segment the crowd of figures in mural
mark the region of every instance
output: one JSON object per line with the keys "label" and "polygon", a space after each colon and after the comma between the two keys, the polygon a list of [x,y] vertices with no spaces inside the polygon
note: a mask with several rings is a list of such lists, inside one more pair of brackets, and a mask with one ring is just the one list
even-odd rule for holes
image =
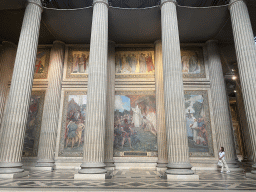
{"label": "crowd of figures in mural", "polygon": [[205,120],[204,99],[202,95],[191,95],[185,94],[185,98],[186,116],[186,123],[189,147],[189,151],[192,152],[207,152],[209,151],[208,144],[208,135],[206,127],[207,125]]}
{"label": "crowd of figures in mural", "polygon": [[66,119],[64,141],[64,146],[65,150],[77,151],[81,151],[83,149],[84,137],[84,130],[85,126],[84,123],[86,114],[86,110],[87,96],[85,95],[69,95]]}
{"label": "crowd of figures in mural", "polygon": [[114,133],[115,137],[114,142],[114,152],[128,151],[151,152],[157,151],[157,132],[156,121],[155,96],[151,95],[115,95],[115,106]]}
{"label": "crowd of figures in mural", "polygon": [[73,51],[72,54],[72,59],[71,57],[72,63],[72,73],[88,73],[89,65],[89,52],[87,51]]}
{"label": "crowd of figures in mural", "polygon": [[116,73],[122,73],[126,74],[131,73],[133,74],[138,73],[154,73],[155,69],[154,62],[154,52],[152,51],[143,52],[139,51],[134,52],[130,51],[120,51],[116,53],[115,63],[116,61]]}

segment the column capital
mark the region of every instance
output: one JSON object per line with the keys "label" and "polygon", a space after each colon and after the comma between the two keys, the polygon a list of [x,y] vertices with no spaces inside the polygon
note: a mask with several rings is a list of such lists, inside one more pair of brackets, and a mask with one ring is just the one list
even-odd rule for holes
{"label": "column capital", "polygon": [[230,0],[228,7],[230,9],[232,5],[236,3],[241,2],[245,3],[245,1],[243,0]]}
{"label": "column capital", "polygon": [[109,7],[108,0],[93,0],[93,6],[98,3],[102,3],[106,5],[108,6],[106,7]]}
{"label": "column capital", "polygon": [[65,46],[65,43],[59,40],[56,40],[52,43],[55,44],[64,44]]}
{"label": "column capital", "polygon": [[207,44],[211,43],[218,44],[218,40],[209,40],[205,42],[207,43],[205,44]]}
{"label": "column capital", "polygon": [[28,0],[27,3],[27,5],[32,4],[33,4],[41,8],[41,11],[43,11],[43,7],[41,1],[42,0]]}
{"label": "column capital", "polygon": [[112,44],[115,45],[116,43],[114,41],[110,40],[108,40],[108,44]]}
{"label": "column capital", "polygon": [[166,3],[170,2],[175,4],[177,7],[177,1],[175,0],[161,0],[160,8]]}
{"label": "column capital", "polygon": [[162,40],[160,38],[158,41],[157,39],[154,43],[154,44],[161,43],[162,43]]}

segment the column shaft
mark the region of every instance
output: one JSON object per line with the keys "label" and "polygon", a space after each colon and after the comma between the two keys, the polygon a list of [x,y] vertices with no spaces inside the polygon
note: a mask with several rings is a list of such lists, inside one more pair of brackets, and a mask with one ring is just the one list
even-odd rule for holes
{"label": "column shaft", "polygon": [[56,138],[56,134],[58,123],[59,113],[59,109],[61,93],[61,87],[63,68],[63,64],[65,45],[59,41],[55,41],[51,50],[50,58],[50,62],[48,76],[48,87],[45,98],[41,128],[40,138],[39,143],[38,158],[38,162],[36,166],[43,167],[53,167],[54,163],[54,154]]}
{"label": "column shaft", "polygon": [[0,173],[14,173],[24,171],[21,168],[22,164],[20,163],[21,159],[26,125],[30,100],[36,57],[40,24],[41,19],[41,15],[42,9],[40,0],[28,0],[28,5],[27,5],[24,17],[19,41],[15,62],[11,85],[9,94],[4,113],[2,121],[1,129],[0,158]]}
{"label": "column shaft", "polygon": [[16,45],[12,44],[14,43],[6,42],[6,41],[2,43],[3,45],[0,57],[0,128],[5,105],[8,93],[8,83],[11,79],[15,60],[16,52]]}
{"label": "column shaft", "polygon": [[108,42],[108,11],[107,0],[94,0],[93,13],[92,28],[91,33],[90,56],[89,62],[90,68],[88,80],[87,107],[87,112],[85,125],[84,144],[84,149],[83,160],[84,162],[81,166],[82,170],[79,170],[79,173],[85,173],[89,174],[100,173],[105,173],[104,154],[105,127],[106,107],[107,70],[107,66]]}
{"label": "column shaft", "polygon": [[217,148],[224,147],[225,151],[225,157],[228,163],[236,163],[235,159],[236,159],[235,145],[234,142],[233,133],[230,116],[229,111],[229,106],[227,98],[225,85],[220,56],[219,54],[217,42],[215,41],[208,41],[207,46],[209,66],[209,74],[211,82],[211,89],[213,108],[213,116],[216,133]]}
{"label": "column shaft", "polygon": [[182,68],[181,63],[180,46],[179,37],[177,16],[176,7],[175,1],[162,0],[161,14],[162,36],[163,69],[164,85],[165,106],[166,128],[167,139],[168,161],[168,166],[167,174],[173,174],[180,175],[193,174],[192,167],[189,162],[189,152],[187,134],[186,126],[185,109],[185,103],[183,85]]}
{"label": "column shaft", "polygon": [[108,73],[107,82],[107,99],[106,108],[106,125],[105,144],[105,163],[108,168],[114,167],[113,154],[114,131],[114,122],[115,92],[115,43],[113,42],[109,42],[108,51],[108,65],[107,69]]}
{"label": "column shaft", "polygon": [[[256,57],[256,48],[254,40],[254,36],[251,24],[247,7],[244,1],[240,0],[230,0],[230,10],[233,33],[235,43],[236,53],[238,63],[239,75],[241,83],[241,88],[242,90],[244,103],[247,122],[250,139],[252,143],[252,157],[255,163],[256,161],[256,101],[255,97],[256,89],[255,85],[256,83],[255,69]],[[254,164],[254,168],[256,168],[256,164]],[[256,171],[252,171],[252,173],[256,173]]]}
{"label": "column shaft", "polygon": [[168,162],[167,147],[166,131],[165,122],[164,98],[164,91],[163,72],[162,51],[162,44],[161,40],[159,40],[155,42],[155,71],[156,91],[156,114],[157,122],[156,120],[157,125],[156,126],[158,130],[157,131],[158,151],[158,167],[161,168],[161,167],[166,168]]}

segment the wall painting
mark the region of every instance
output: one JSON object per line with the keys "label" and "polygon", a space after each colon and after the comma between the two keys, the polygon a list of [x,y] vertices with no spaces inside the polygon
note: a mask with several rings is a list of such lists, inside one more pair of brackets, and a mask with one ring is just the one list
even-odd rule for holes
{"label": "wall painting", "polygon": [[157,156],[157,138],[156,115],[156,106],[155,95],[153,91],[151,94],[148,92],[136,92],[132,93],[126,92],[116,92],[115,101],[114,129],[114,156]]}
{"label": "wall painting", "polygon": [[211,129],[209,109],[207,91],[185,91],[185,106],[186,118],[186,122],[188,141],[190,156],[213,156],[212,138]]}
{"label": "wall painting", "polygon": [[29,108],[27,123],[25,134],[24,144],[23,151],[23,157],[36,157],[38,152],[38,147],[40,134],[41,126],[42,115],[43,111],[44,97],[45,92],[43,91],[33,91],[31,96]]}
{"label": "wall painting", "polygon": [[36,59],[34,75],[34,79],[46,79],[48,74],[48,70],[50,55],[50,49],[38,49]]}
{"label": "wall painting", "polygon": [[86,112],[87,97],[86,92],[66,92],[65,97],[63,115],[62,127],[61,131],[60,146],[59,156],[82,156],[83,151],[84,137],[85,120]]}
{"label": "wall painting", "polygon": [[154,59],[154,50],[150,49],[128,48],[125,48],[121,49],[117,49],[115,54],[116,76],[117,78],[132,77],[154,77],[155,68]]}
{"label": "wall painting", "polygon": [[203,56],[203,51],[201,48],[191,47],[192,48],[184,47],[186,48],[181,48],[181,57],[182,67],[183,77],[186,78],[205,78],[205,70]]}
{"label": "wall painting", "polygon": [[88,77],[89,63],[89,49],[83,48],[79,48],[75,49],[73,48],[69,48],[68,59],[67,78],[81,78]]}

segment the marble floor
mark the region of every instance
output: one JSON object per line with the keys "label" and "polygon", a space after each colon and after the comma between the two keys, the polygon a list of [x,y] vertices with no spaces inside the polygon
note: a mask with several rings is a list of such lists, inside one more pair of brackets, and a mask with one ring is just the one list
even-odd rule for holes
{"label": "marble floor", "polygon": [[105,181],[92,181],[74,180],[74,175],[78,170],[56,170],[52,172],[44,171],[30,171],[30,176],[17,179],[0,179],[0,191],[166,191],[175,190],[182,191],[222,191],[226,190],[231,191],[256,191],[256,180],[245,177],[245,173],[243,172],[220,173],[216,171],[196,171],[200,178],[200,181],[194,182],[175,182],[167,181],[166,177],[163,173],[152,170],[141,170],[132,169],[128,170],[115,170],[110,176],[109,174]]}

